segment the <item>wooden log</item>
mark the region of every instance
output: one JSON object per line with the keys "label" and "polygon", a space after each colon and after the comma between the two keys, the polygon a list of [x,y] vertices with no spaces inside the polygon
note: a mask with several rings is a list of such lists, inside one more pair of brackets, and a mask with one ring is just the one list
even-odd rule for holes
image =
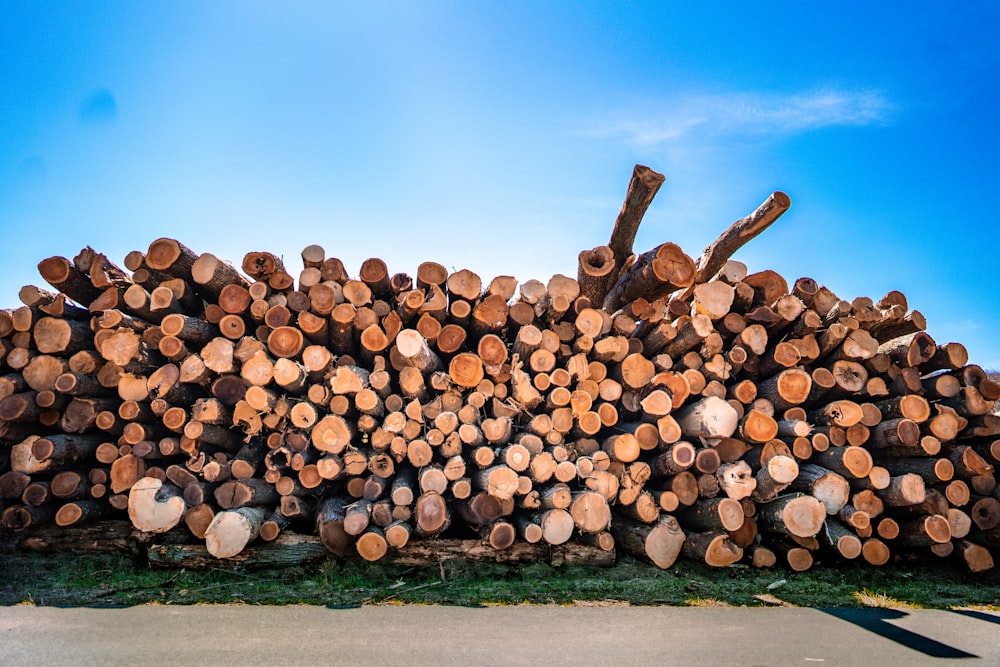
{"label": "wooden log", "polygon": [[[619,265],[615,263],[614,251],[608,246],[598,246],[591,250],[581,251],[578,258],[578,270],[577,281],[580,287],[580,294],[586,297],[594,304],[602,304],[612,282],[617,276]],[[631,255],[631,242],[626,256]]]}
{"label": "wooden log", "polygon": [[952,536],[950,525],[946,517],[941,515],[930,515],[902,523],[899,530],[898,543],[909,548],[931,547],[935,544],[942,544],[950,542]]}
{"label": "wooden log", "polygon": [[665,179],[664,176],[643,165],[636,164],[633,170],[626,196],[615,223],[608,246],[612,253],[614,263],[620,272],[626,261],[633,253],[632,247],[638,228],[645,213]]}
{"label": "wooden log", "polygon": [[821,528],[826,516],[826,510],[819,500],[811,496],[799,494],[791,494],[777,498],[773,501],[759,505],[756,517],[763,530],[799,537],[811,537],[816,535]]}
{"label": "wooden log", "polygon": [[421,494],[417,499],[414,512],[415,516],[415,529],[417,534],[425,538],[437,536],[449,526],[451,521],[451,515],[447,503],[439,493],[431,491]]}
{"label": "wooden log", "polygon": [[572,515],[566,509],[556,508],[549,508],[537,515],[535,519],[541,530],[540,539],[549,545],[561,545],[569,541],[573,534],[575,525]]}
{"label": "wooden log", "polygon": [[513,497],[518,488],[517,473],[506,465],[496,465],[474,472],[472,478],[476,487],[484,490],[490,495],[500,500],[507,500]]}
{"label": "wooden log", "polygon": [[39,352],[43,354],[57,354],[65,356],[69,356],[77,352],[90,348],[93,335],[87,322],[78,320],[70,320],[52,317],[42,317],[34,325],[32,329],[32,337]]}
{"label": "wooden log", "polygon": [[395,345],[404,363],[419,370],[421,374],[426,376],[435,371],[441,370],[443,365],[440,359],[431,349],[424,337],[416,329],[403,329],[396,335]]}
{"label": "wooden log", "polygon": [[762,232],[780,217],[791,205],[789,197],[782,192],[776,191],[769,196],[754,212],[735,222],[707,247],[697,262],[696,283],[706,282],[720,270],[726,262],[737,250]]}
{"label": "wooden log", "polygon": [[663,569],[671,567],[679,556],[686,538],[685,534],[675,518],[665,515],[653,524],[642,523],[624,518],[617,518],[613,523],[611,529],[617,543],[630,553]]}
{"label": "wooden log", "polygon": [[906,474],[892,477],[887,488],[875,492],[886,506],[893,507],[902,507],[916,505],[922,503],[926,496],[926,487],[922,478],[914,474]]}
{"label": "wooden log", "polygon": [[223,483],[214,490],[213,496],[218,506],[224,509],[231,509],[249,506],[273,505],[279,501],[279,495],[273,486],[261,479],[255,478],[248,478],[240,480],[231,480]]}
{"label": "wooden log", "polygon": [[581,533],[596,533],[606,530],[611,522],[611,512],[607,500],[601,494],[591,491],[581,491],[573,494],[573,499],[569,509],[570,513],[577,528]]}
{"label": "wooden log", "polygon": [[37,461],[49,463],[54,466],[69,466],[88,459],[93,456],[97,448],[104,439],[99,435],[79,435],[72,433],[58,433],[34,439],[30,445],[32,455]]}
{"label": "wooden log", "polygon": [[992,555],[988,549],[980,545],[971,542],[963,539],[955,541],[956,553],[972,573],[986,572],[994,568],[994,561]]}
{"label": "wooden log", "polygon": [[448,374],[452,381],[460,387],[469,388],[477,387],[484,378],[485,374],[482,361],[477,355],[470,353],[460,353],[454,356],[449,365]]}
{"label": "wooden log", "polygon": [[64,504],[56,511],[54,518],[56,525],[63,527],[73,526],[92,521],[105,517],[112,512],[112,507],[106,503],[95,500],[88,500],[84,499]]}
{"label": "wooden log", "polygon": [[738,500],[750,497],[756,490],[757,482],[749,465],[744,461],[738,461],[731,463],[725,463],[721,464],[715,474],[721,490],[727,497]]}
{"label": "wooden log", "polygon": [[679,289],[689,287],[694,283],[696,270],[694,261],[675,244],[666,243],[638,256],[633,264],[622,272],[604,300],[604,309],[609,313],[614,312],[629,302],[641,298],[651,301],[666,296]]}
{"label": "wooden log", "polygon": [[205,533],[206,548],[209,554],[216,558],[230,558],[240,553],[248,543],[257,537],[266,515],[265,510],[259,507],[240,507],[235,509],[222,511],[216,514]]}
{"label": "wooden log", "polygon": [[734,408],[725,400],[715,397],[708,397],[684,407],[677,411],[673,415],[681,429],[682,434],[688,437],[698,437],[710,441],[731,436],[737,428],[739,416]]}
{"label": "wooden log", "polygon": [[810,398],[810,392],[813,383],[812,376],[807,372],[798,368],[789,368],[776,375],[757,383],[757,396],[769,400],[776,411],[783,411],[789,408],[803,403]]}
{"label": "wooden log", "polygon": [[834,551],[839,557],[849,560],[857,559],[862,554],[862,542],[856,533],[839,521],[828,517],[818,536],[821,543],[828,548]]}
{"label": "wooden log", "polygon": [[316,523],[317,533],[323,546],[331,553],[339,557],[344,557],[353,551],[354,538],[344,530],[345,509],[348,503],[344,498],[336,497],[330,497],[320,503],[316,513]]}
{"label": "wooden log", "polygon": [[187,509],[182,490],[155,477],[144,477],[133,484],[128,493],[128,515],[136,529],[148,533],[165,533],[179,524]]}
{"label": "wooden log", "polygon": [[973,522],[980,531],[990,531],[1000,526],[1000,500],[992,497],[983,497],[976,500],[969,512]]}
{"label": "wooden log", "polygon": [[677,518],[681,525],[690,530],[698,532],[714,529],[726,531],[737,531],[742,525],[745,518],[742,506],[738,500],[727,497],[723,498],[717,497],[709,499],[700,500],[693,505],[678,512]]}
{"label": "wooden log", "polygon": [[40,275],[47,283],[79,304],[88,305],[99,296],[102,290],[94,286],[87,275],[75,267],[67,258],[55,256],[40,261],[37,267]]}
{"label": "wooden log", "polygon": [[448,539],[413,540],[398,550],[389,552],[384,560],[402,566],[426,566],[458,558],[473,562],[491,562],[512,564],[545,562],[552,566],[583,565],[609,567],[614,564],[616,552],[572,541],[556,546],[541,542],[537,543],[517,542],[508,549],[497,550],[477,539],[464,540]]}
{"label": "wooden log", "polygon": [[684,557],[704,563],[712,567],[727,567],[739,561],[743,556],[743,550],[731,541],[726,533],[716,530],[712,530],[699,533],[687,533],[680,552]]}
{"label": "wooden log", "polygon": [[757,484],[751,496],[755,502],[767,502],[774,499],[798,477],[799,467],[796,461],[790,457],[778,455],[770,458],[762,464],[756,475]]}
{"label": "wooden log", "polygon": [[823,451],[814,452],[811,462],[833,471],[849,479],[860,479],[866,477],[871,471],[874,464],[871,454],[865,449],[860,447],[844,446],[840,447],[831,447]]}
{"label": "wooden log", "polygon": [[799,467],[799,474],[789,487],[793,490],[802,491],[818,499],[823,505],[828,515],[835,515],[847,504],[850,494],[850,486],[847,480],[837,473],[815,464],[807,463]]}
{"label": "wooden log", "polygon": [[910,473],[917,474],[928,484],[933,484],[950,481],[954,475],[954,464],[946,458],[924,457],[894,457],[879,460],[879,464],[888,470],[889,474],[898,476]]}

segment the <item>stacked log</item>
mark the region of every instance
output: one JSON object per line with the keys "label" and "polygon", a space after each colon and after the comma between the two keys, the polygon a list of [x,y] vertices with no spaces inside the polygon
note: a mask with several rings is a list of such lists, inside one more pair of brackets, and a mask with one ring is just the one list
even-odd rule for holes
{"label": "stacked log", "polygon": [[55,291],[27,285],[20,292],[22,307],[0,312],[0,522],[5,530],[26,532],[123,517],[144,534],[170,534],[174,552],[195,541],[213,558],[238,558],[248,545],[298,543],[288,535],[314,535],[332,555],[413,562],[456,555],[512,562],[559,551],[562,562],[609,562],[619,548],[666,568],[682,556],[720,567],[741,561],[804,570],[818,561],[859,559],[880,566],[903,554],[956,558],[972,571],[990,570],[1000,544],[1000,496],[993,470],[1000,458],[1000,416],[991,413],[1000,389],[957,343],[938,344],[901,292],[846,301],[808,277],[790,283],[773,271],[748,272],[731,254],[777,219],[791,203],[779,192],[723,233],[696,261],[671,242],[633,255],[635,229],[663,177],[638,166],[609,244],[580,254],[578,276],[519,282],[506,275],[491,280],[424,261],[412,276],[391,272],[378,257],[365,260],[354,278],[318,245],[305,247],[297,276],[272,252],[247,252],[239,268],[166,237],[126,256],[123,270],[92,248],[39,262],[39,274]]}

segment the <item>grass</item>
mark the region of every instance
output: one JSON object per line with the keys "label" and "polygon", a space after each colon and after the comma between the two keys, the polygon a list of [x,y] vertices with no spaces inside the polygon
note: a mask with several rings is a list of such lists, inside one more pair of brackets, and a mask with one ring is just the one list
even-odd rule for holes
{"label": "grass", "polygon": [[904,607],[935,608],[968,607],[1000,608],[1000,572],[972,575],[945,561],[875,568],[858,564],[822,565],[801,574],[777,568],[762,571],[743,565],[717,570],[682,560],[666,571],[623,557],[614,568],[542,565],[514,566],[448,561],[437,566],[416,568],[331,560],[311,567],[247,572],[236,570],[154,570],[137,566],[125,556],[102,554],[82,555],[16,553],[0,555],[0,605],[22,604],[85,606],[123,606],[150,603],[175,604],[218,603],[330,605],[403,604],[491,605],[544,604],[715,606]]}

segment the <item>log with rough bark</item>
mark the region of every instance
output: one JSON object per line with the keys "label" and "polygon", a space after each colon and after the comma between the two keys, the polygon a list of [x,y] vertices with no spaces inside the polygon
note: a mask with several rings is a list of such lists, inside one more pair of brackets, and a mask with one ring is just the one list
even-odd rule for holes
{"label": "log with rough bark", "polygon": [[685,539],[685,534],[675,518],[665,515],[652,525],[622,518],[616,519],[613,523],[611,529],[617,544],[630,553],[652,563],[663,570],[672,566],[680,555]]}
{"label": "log with rough bark", "polygon": [[697,533],[687,533],[680,552],[687,558],[702,562],[713,567],[726,567],[739,561],[743,556],[743,549],[733,543],[725,532],[713,530]]}
{"label": "log with rough bark", "polygon": [[757,517],[763,527],[773,532],[800,537],[811,537],[816,535],[821,528],[826,516],[826,510],[819,500],[811,496],[799,494],[790,494],[759,506]]}

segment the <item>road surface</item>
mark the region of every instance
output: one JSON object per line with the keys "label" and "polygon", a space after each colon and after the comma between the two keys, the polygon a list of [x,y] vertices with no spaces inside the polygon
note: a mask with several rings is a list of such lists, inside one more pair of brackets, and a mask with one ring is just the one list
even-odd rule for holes
{"label": "road surface", "polygon": [[207,665],[433,665],[437,667],[497,665],[748,665],[796,665],[830,667],[837,665],[1000,665],[1000,612],[927,610],[754,608],[587,607],[533,606],[468,608],[429,606],[368,606],[348,609],[305,606],[268,607],[239,605],[197,606],[148,605],[125,608],[61,608],[20,605],[0,608],[0,665],[131,665],[196,664]]}

